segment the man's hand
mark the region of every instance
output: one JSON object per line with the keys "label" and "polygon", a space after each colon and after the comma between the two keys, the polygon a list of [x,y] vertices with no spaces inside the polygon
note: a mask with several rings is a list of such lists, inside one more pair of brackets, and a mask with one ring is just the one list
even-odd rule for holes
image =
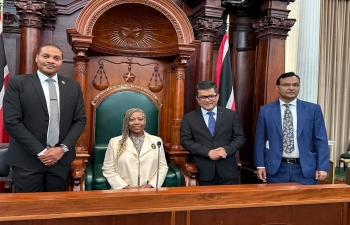
{"label": "man's hand", "polygon": [[227,155],[225,149],[221,147],[220,147],[216,149],[214,149],[209,151],[208,156],[213,160],[217,160],[221,158],[226,158]]}
{"label": "man's hand", "polygon": [[41,162],[47,166],[51,166],[55,164],[59,160],[61,159],[64,153],[60,147],[53,147],[55,148],[50,148],[45,151],[42,155],[38,157]]}
{"label": "man's hand", "polygon": [[315,179],[322,180],[324,180],[327,176],[327,171],[320,171],[316,170],[315,177]]}
{"label": "man's hand", "polygon": [[261,181],[266,182],[266,169],[264,168],[257,168],[257,175],[258,179],[263,180]]}

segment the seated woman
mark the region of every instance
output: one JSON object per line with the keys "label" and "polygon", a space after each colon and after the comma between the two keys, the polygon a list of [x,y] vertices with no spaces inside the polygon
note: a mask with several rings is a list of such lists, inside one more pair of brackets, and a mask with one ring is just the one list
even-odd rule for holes
{"label": "seated woman", "polygon": [[[159,137],[151,135],[144,131],[146,123],[146,115],[141,109],[133,108],[126,111],[124,115],[122,135],[112,138],[109,143],[106,153],[102,169],[104,175],[113,189],[149,188],[156,187],[157,177],[158,151],[157,143],[163,141]],[[158,187],[161,187],[164,181],[168,168],[164,153],[163,144],[161,144],[160,152],[159,167]]]}

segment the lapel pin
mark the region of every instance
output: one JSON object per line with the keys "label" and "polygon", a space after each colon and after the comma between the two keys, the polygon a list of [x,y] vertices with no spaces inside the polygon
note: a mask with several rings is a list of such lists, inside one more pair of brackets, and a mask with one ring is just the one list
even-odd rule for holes
{"label": "lapel pin", "polygon": [[65,84],[64,80],[63,82],[62,80],[62,84]]}
{"label": "lapel pin", "polygon": [[156,149],[156,148],[155,144],[153,144],[151,145],[152,149]]}

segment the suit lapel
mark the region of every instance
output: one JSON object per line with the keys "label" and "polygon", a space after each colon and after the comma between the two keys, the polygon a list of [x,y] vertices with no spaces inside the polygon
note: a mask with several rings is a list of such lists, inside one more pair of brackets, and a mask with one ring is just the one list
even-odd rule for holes
{"label": "suit lapel", "polygon": [[128,151],[132,153],[137,156],[137,154],[138,154],[136,149],[133,144],[132,140],[128,137],[126,141],[127,143],[126,151]]}
{"label": "suit lapel", "polygon": [[64,117],[63,116],[63,112],[64,112],[63,108],[65,101],[66,97],[65,96],[67,91],[65,82],[63,81],[61,76],[58,76],[58,83],[60,95],[60,118]]}
{"label": "suit lapel", "polygon": [[39,99],[42,105],[47,116],[49,115],[48,112],[47,105],[45,97],[42,86],[41,84],[38,76],[37,73],[34,73],[30,76],[32,77],[31,81],[34,87],[35,91],[36,92]]}
{"label": "suit lapel", "polygon": [[157,148],[157,147],[156,143],[154,143],[150,140],[149,136],[145,131],[145,137],[144,142],[141,149],[140,156],[141,156],[152,150],[156,150]]}
{"label": "suit lapel", "polygon": [[[201,109],[202,108],[197,108],[197,110],[195,112],[196,118],[198,122],[199,126],[200,124],[201,129],[205,130],[209,137],[213,137],[212,136],[207,125],[206,124],[204,119],[203,116]],[[218,126],[215,126],[215,131],[217,127]]]}
{"label": "suit lapel", "polygon": [[281,109],[280,104],[278,99],[272,106],[272,107],[271,111],[273,120],[275,124],[280,135],[283,136],[282,133],[282,128],[281,113]]}
{"label": "suit lapel", "polygon": [[303,129],[307,116],[306,104],[305,104],[301,101],[298,98],[297,101],[297,137],[298,139]]}
{"label": "suit lapel", "polygon": [[217,106],[217,112],[215,126],[214,132],[213,136],[215,136],[219,128],[219,124],[221,123],[223,116],[223,111],[221,107]]}

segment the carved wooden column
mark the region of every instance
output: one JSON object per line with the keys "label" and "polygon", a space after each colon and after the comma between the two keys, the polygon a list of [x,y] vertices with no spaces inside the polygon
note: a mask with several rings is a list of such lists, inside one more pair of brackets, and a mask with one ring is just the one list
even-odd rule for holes
{"label": "carved wooden column", "polygon": [[194,28],[196,35],[196,39],[201,40],[199,55],[198,73],[196,83],[205,80],[212,80],[212,74],[213,68],[212,70],[213,60],[213,45],[218,29],[222,24],[222,20],[218,20],[207,18],[198,18],[198,21],[195,23]]}
{"label": "carved wooden column", "polygon": [[20,17],[19,22],[21,28],[20,61],[20,74],[25,74],[34,72],[37,68],[35,60],[37,53],[38,49],[41,44],[41,31],[40,33],[41,23],[42,11],[45,6],[45,2],[41,1],[14,1],[15,6],[16,4],[17,13]]}
{"label": "carved wooden column", "polygon": [[57,13],[58,9],[55,8],[55,3],[50,2],[50,4],[48,3],[46,3],[46,5],[42,12],[42,29],[41,34],[42,40],[41,45],[49,44],[53,43],[53,31],[55,28],[55,26],[57,18]]}
{"label": "carved wooden column", "polygon": [[176,58],[173,64],[173,74],[171,84],[172,107],[170,119],[171,121],[171,143],[170,147],[166,149],[169,155],[172,164],[176,165],[181,169],[184,174],[186,186],[196,185],[197,168],[191,163],[187,163],[186,159],[189,153],[182,148],[180,144],[180,129],[182,118],[184,114],[184,104],[183,104],[185,97],[184,95],[185,91],[185,69],[188,63],[189,55],[181,55]]}
{"label": "carved wooden column", "polygon": [[172,95],[172,104],[173,106],[171,120],[171,149],[176,151],[183,150],[180,144],[180,127],[182,119],[184,112],[183,108],[184,96],[184,88],[185,72],[185,68],[187,65],[187,60],[190,56],[180,56],[175,60],[174,65],[173,87],[172,88],[173,92]]}
{"label": "carved wooden column", "polygon": [[[76,154],[76,158],[71,165],[71,174],[69,178],[69,190],[72,191],[76,190],[81,191],[85,189],[85,181],[84,176],[85,170],[88,160],[90,156],[87,149],[88,143],[88,126],[86,126],[84,133],[80,137],[77,142],[75,148]],[[81,85],[83,96],[86,96],[87,88],[87,78],[88,66],[89,58],[86,57],[86,52],[80,50],[77,55],[79,55],[74,57],[75,67],[74,66],[75,75],[75,80]],[[85,103],[84,108],[85,112],[87,113],[88,106]],[[89,122],[87,119],[87,123]]]}
{"label": "carved wooden column", "polygon": [[[76,190],[80,191],[85,189],[85,178],[84,176],[87,163],[90,156],[88,151],[87,146],[89,146],[89,131],[88,126],[89,120],[87,120],[87,124],[83,133],[78,140],[75,147],[76,154],[76,158],[71,165],[71,173],[69,179],[69,190],[72,191]],[[75,76],[74,79],[80,84],[84,99],[86,99],[87,93],[87,81],[88,67],[88,63],[90,59],[87,56],[88,47],[90,44],[90,42],[80,42],[72,41],[73,51],[77,54],[74,57],[74,64],[75,62],[74,71]],[[89,118],[89,108],[85,100],[84,108],[87,118]]]}
{"label": "carved wooden column", "polygon": [[262,15],[263,17],[253,25],[258,35],[258,42],[256,66],[255,85],[254,112],[255,124],[259,111],[261,105],[275,101],[278,97],[275,86],[276,79],[283,73],[285,72],[285,42],[288,35],[288,32],[295,23],[295,19],[288,19],[289,10],[287,10],[287,5],[288,3],[295,0],[265,0],[261,6]]}
{"label": "carved wooden column", "polygon": [[260,11],[260,7],[248,2],[238,5],[230,11],[230,19],[229,40],[230,44],[233,76],[234,90],[236,105],[236,111],[240,118],[246,139],[245,143],[239,151],[239,156],[240,162],[244,165],[254,165],[253,148],[254,150],[253,139],[254,135],[253,131],[254,105],[253,106],[254,98],[255,60],[256,56],[257,35],[252,25],[252,23],[256,21],[255,15]]}

